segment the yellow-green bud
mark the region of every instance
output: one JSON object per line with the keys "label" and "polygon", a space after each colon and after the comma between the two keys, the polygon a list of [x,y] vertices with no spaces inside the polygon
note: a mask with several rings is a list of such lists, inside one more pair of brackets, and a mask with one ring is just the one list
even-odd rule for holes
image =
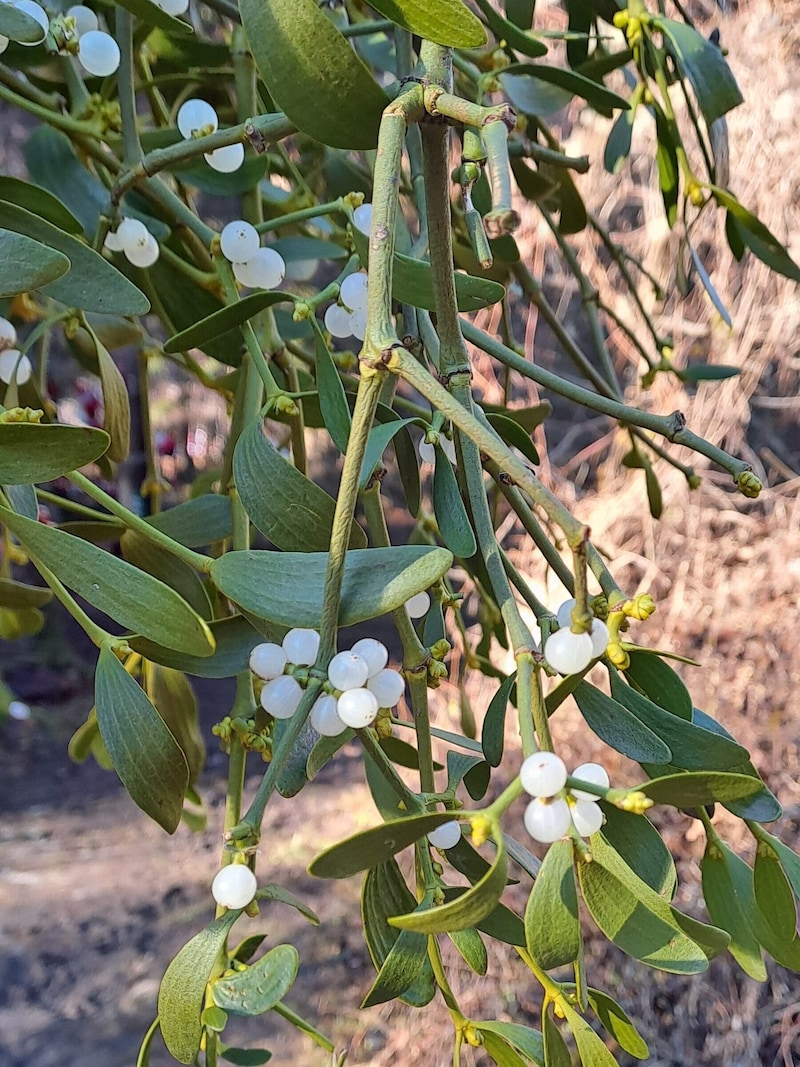
{"label": "yellow-green bud", "polygon": [[737,479],[737,486],[739,490],[745,497],[753,499],[758,497],[763,487],[762,483],[752,470],[745,470],[740,473]]}
{"label": "yellow-green bud", "polygon": [[443,638],[434,643],[431,647],[430,651],[433,658],[438,661],[443,660],[450,652],[452,647],[449,642]]}
{"label": "yellow-green bud", "polygon": [[623,647],[619,642],[611,642],[607,647],[606,654],[614,666],[621,670],[627,669],[630,665],[630,657]]}
{"label": "yellow-green bud", "polygon": [[300,413],[294,400],[290,397],[285,395],[279,395],[275,402],[275,408],[278,413],[285,414],[289,416],[295,416]]}
{"label": "yellow-green bud", "polygon": [[641,621],[647,620],[656,610],[656,605],[654,599],[648,592],[644,594],[640,594],[628,601],[623,606],[623,611],[626,616]]}
{"label": "yellow-green bud", "polygon": [[475,847],[478,848],[485,843],[491,834],[493,828],[491,820],[480,814],[473,817],[470,821],[472,842]]}

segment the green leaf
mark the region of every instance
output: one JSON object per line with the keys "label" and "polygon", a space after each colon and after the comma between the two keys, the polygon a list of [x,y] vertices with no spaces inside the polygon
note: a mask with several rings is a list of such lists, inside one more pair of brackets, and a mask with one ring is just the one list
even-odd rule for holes
{"label": "green leaf", "polygon": [[493,911],[506,885],[508,860],[503,838],[499,836],[494,862],[480,881],[456,898],[436,907],[410,914],[391,917],[389,921],[392,925],[428,934],[457,931],[476,926]]}
{"label": "green leaf", "polygon": [[[233,475],[243,506],[256,527],[278,548],[312,553],[325,551],[329,546],[336,503],[325,491],[307,478],[270,443],[263,432],[263,421],[259,418],[245,428],[236,444],[233,460]],[[363,548],[367,543],[365,534],[353,520],[349,543],[350,548]]]}
{"label": "green leaf", "polygon": [[464,784],[470,797],[473,801],[477,801],[483,798],[489,786],[491,775],[491,770],[489,764],[484,761],[479,761],[464,775]]}
{"label": "green leaf", "polygon": [[319,328],[314,330],[316,361],[316,378],[321,412],[326,427],[336,447],[342,454],[346,454],[351,424],[351,415],[343,384],[331,354]]}
{"label": "green leaf", "polygon": [[130,426],[131,418],[129,394],[125,380],[106,348],[95,335],[94,339],[99,368],[103,399],[104,415],[104,428],[111,440],[108,450],[108,457],[112,460],[119,462],[127,457],[130,447]]}
{"label": "green leaf", "polygon": [[187,22],[170,15],[151,0],[119,0],[119,5],[128,11],[147,25],[157,27],[167,31],[174,36],[189,35],[194,32],[192,26]]}
{"label": "green leaf", "polygon": [[371,6],[401,27],[423,38],[444,46],[463,48],[479,47],[486,43],[487,37],[483,26],[472,12],[459,0],[377,0]]}
{"label": "green leaf", "polygon": [[707,968],[708,960],[700,948],[684,934],[674,917],[668,903],[645,883],[635,873],[600,836],[592,838],[592,863],[578,862],[578,877],[584,899],[591,915],[600,930],[623,951],[646,964],[669,972],[686,974],[699,973]]}
{"label": "green leaf", "polygon": [[[395,300],[401,303],[407,303],[419,308],[435,311],[435,302],[431,277],[431,268],[429,263],[395,252],[393,259],[392,294]],[[459,272],[455,274],[456,293],[458,310],[462,312],[476,311],[495,304],[505,296],[505,287],[498,282]],[[363,268],[368,268],[369,238],[353,227],[353,240]]]}
{"label": "green leaf", "polygon": [[9,578],[0,577],[0,606],[18,608],[40,608],[50,601],[53,595],[51,590],[47,587],[33,586],[22,583]]}
{"label": "green leaf", "polygon": [[601,113],[607,113],[614,109],[629,110],[631,105],[628,100],[607,88],[602,84],[574,71],[544,64],[511,64],[500,75],[500,81],[513,106],[526,113],[545,116],[559,110],[575,96],[580,97]]}
{"label": "green leaf", "polygon": [[596,687],[581,681],[573,691],[574,698],[585,720],[594,733],[618,752],[640,762],[663,762],[671,759],[671,752],[666,743],[644,723],[616,700],[608,696]]}
{"label": "green leaf", "polygon": [[702,890],[708,913],[715,924],[729,933],[731,937],[729,951],[746,974],[758,981],[766,981],[766,971],[759,942],[753,930],[753,922],[756,912],[756,907],[753,886],[753,874],[751,868],[724,844],[708,841],[701,864]]}
{"label": "green leaf", "polygon": [[776,837],[764,831],[763,837],[777,855],[796,896],[800,897],[800,859],[795,852]]}
{"label": "green leaf", "polygon": [[[380,747],[393,763],[411,769],[419,770],[419,754],[416,748],[404,741],[394,736],[379,739]],[[442,765],[434,760],[432,765],[434,770],[442,770]]]}
{"label": "green leaf", "polygon": [[193,348],[205,349],[209,341],[217,340],[255,316],[265,309],[281,302],[291,302],[294,298],[289,294],[278,291],[258,291],[220,308],[168,339],[164,346],[164,351],[168,353],[177,353]]}
{"label": "green leaf", "polygon": [[530,437],[517,420],[503,414],[487,412],[486,418],[489,423],[500,436],[506,444],[519,450],[532,463],[538,465],[540,460],[537,450]]}
{"label": "green leaf", "polygon": [[203,1031],[201,1019],[207,984],[232,926],[241,913],[240,909],[227,912],[191,939],[178,953],[169,965],[161,982],[158,998],[158,1010],[161,1033],[168,1050],[179,1063],[188,1065],[193,1063],[199,1050]]}
{"label": "green leaf", "polygon": [[654,779],[637,787],[656,803],[667,804],[682,808],[698,807],[717,802],[723,803],[752,795],[760,789],[759,781],[748,775],[726,772],[703,771],[680,773]]}
{"label": "green leaf", "polygon": [[523,29],[529,29],[532,25],[536,0],[504,0],[504,7],[507,18],[517,26]]}
{"label": "green leaf", "polygon": [[[748,759],[740,765],[735,766],[730,769],[738,774],[747,774],[757,779],[761,784],[759,791],[742,800],[726,802],[725,806],[733,813],[740,817],[762,822],[772,822],[782,815],[782,808],[778,800],[764,784],[758,772],[751,761]],[[699,709],[693,708],[693,722],[704,729],[723,737],[735,743],[735,739],[720,723]]]}
{"label": "green leaf", "polygon": [[557,188],[557,182],[554,178],[547,176],[539,170],[531,168],[522,158],[512,157],[510,162],[512,171],[518,187],[525,199],[536,203],[548,200],[555,192]]}
{"label": "green leaf", "polygon": [[550,1010],[546,1009],[543,1014],[543,1047],[545,1067],[572,1067],[572,1059],[566,1044],[551,1014]]}
{"label": "green leaf", "polygon": [[528,900],[524,919],[527,950],[540,967],[547,970],[577,961],[581,950],[580,926],[572,847],[571,841],[554,842],[548,849]]}
{"label": "green leaf", "polygon": [[649,1055],[649,1048],[624,1010],[614,999],[604,992],[590,987],[587,991],[587,998],[592,1009],[608,1033],[613,1037],[623,1050],[638,1059],[646,1059]]}
{"label": "green leaf", "polygon": [[344,878],[383,863],[440,825],[452,820],[452,813],[440,812],[398,819],[356,834],[323,851],[309,865],[309,873],[320,878]]}
{"label": "green leaf", "polygon": [[481,1031],[495,1033],[512,1045],[537,1065],[543,1064],[544,1058],[542,1035],[539,1031],[516,1023],[493,1021],[481,1021],[480,1026]]}
{"label": "green leaf", "polygon": [[731,365],[697,363],[688,366],[678,373],[682,381],[694,382],[724,380],[741,374],[741,369]]}
{"label": "green leaf", "polygon": [[271,242],[271,247],[280,254],[286,263],[307,262],[317,262],[321,260],[333,260],[346,259],[348,255],[347,249],[328,240],[304,236],[292,236],[279,238]]}
{"label": "green leaf", "polygon": [[232,536],[232,515],[229,497],[206,492],[203,496],[195,497],[146,519],[149,524],[186,547],[195,548],[211,544]]}
{"label": "green leaf", "polygon": [[360,474],[359,487],[364,488],[381,460],[384,451],[399,432],[412,423],[416,423],[420,420],[412,418],[407,419],[397,419],[383,423],[377,423],[371,428],[368,439]]}
{"label": "green leaf", "polygon": [[70,261],[64,254],[21,234],[0,228],[0,297],[8,297],[37,290],[66,274],[70,268]]}
{"label": "green leaf", "polygon": [[[236,551],[225,555],[211,564],[211,577],[218,589],[236,603],[257,617],[290,627],[319,627],[322,611],[322,596],[327,565],[327,553]],[[346,627],[398,609],[413,595],[429,588],[443,576],[452,564],[452,556],[446,549],[410,545],[399,547],[349,551],[346,558],[338,624]]]}
{"label": "green leaf", "polygon": [[299,965],[299,956],[295,946],[288,944],[281,944],[272,949],[245,970],[228,977],[219,978],[212,985],[212,994],[215,1004],[229,1013],[247,1016],[259,1015],[273,1008],[285,995],[294,983]]}
{"label": "green leaf", "polygon": [[64,205],[60,199],[41,186],[6,175],[0,175],[0,200],[15,204],[48,221],[60,229],[74,235],[82,232],[81,223]]}
{"label": "green leaf", "polygon": [[169,649],[143,637],[135,637],[129,640],[132,649],[151,661],[195,676],[209,678],[229,678],[248,669],[249,656],[254,646],[265,639],[241,614],[207,623],[215,645],[213,654],[206,656],[196,656]]}
{"label": "green leaf", "polygon": [[40,23],[29,14],[8,4],[0,8],[0,34],[13,41],[28,45],[35,45],[41,43],[47,34]]}
{"label": "green leaf", "polygon": [[763,921],[770,929],[776,940],[788,944],[797,940],[797,908],[790,883],[780,863],[778,855],[766,842],[759,842],[753,869],[755,900]]}
{"label": "green leaf", "polygon": [[601,1039],[594,1031],[586,1020],[567,1004],[562,1002],[567,1023],[574,1037],[582,1067],[617,1067],[617,1062]]}
{"label": "green leaf", "polygon": [[[430,1002],[436,990],[433,972],[427,953],[427,937],[410,931],[399,931],[388,923],[388,917],[396,912],[413,909],[418,903],[407,887],[395,859],[391,859],[368,871],[363,882],[361,899],[362,921],[366,943],[374,965],[379,974],[363,1002],[379,1003],[378,997],[399,997],[412,1006],[421,1007]],[[428,901],[424,899],[419,906],[426,906]],[[423,950],[420,961],[420,944]]]}
{"label": "green leaf", "polygon": [[[256,64],[274,102],[302,132],[327,145],[347,149],[370,149],[375,147],[382,110],[389,102],[366,66],[314,0],[272,0],[268,5],[256,0],[240,0],[240,13]],[[345,100],[359,103],[357,107],[342,107]]]}
{"label": "green leaf", "polygon": [[218,1033],[222,1033],[227,1025],[228,1019],[227,1012],[215,1006],[211,1006],[204,1009],[201,1017],[201,1021],[205,1029]]}
{"label": "green leaf", "polygon": [[677,209],[679,193],[679,174],[676,145],[673,139],[672,129],[662,109],[653,102],[650,106],[655,117],[657,138],[656,161],[660,187],[666,214],[670,227],[674,226],[677,218]]}
{"label": "green leaf", "polygon": [[484,1051],[498,1067],[526,1067],[525,1061],[507,1041],[493,1031],[485,1030],[479,1025],[475,1028],[481,1033]]}
{"label": "green leaf", "polygon": [[605,817],[605,823],[601,831],[604,838],[649,887],[668,900],[672,899],[677,885],[677,874],[672,856],[656,827],[645,816],[622,811],[612,804],[600,801]]}
{"label": "green leaf", "polygon": [[502,761],[504,746],[505,723],[507,708],[516,680],[516,671],[505,678],[489,703],[483,722],[481,738],[481,744],[486,761],[492,767],[498,767]]}
{"label": "green leaf", "polygon": [[189,784],[189,770],[185,756],[163,719],[137,683],[128,673],[111,650],[104,647],[100,651],[95,677],[95,704],[99,730],[115,769],[132,800],[148,815],[169,833],[174,833],[180,821],[184,797]]}
{"label": "green leaf", "polygon": [[[186,332],[199,321],[206,319],[224,307],[220,300],[206,289],[202,288],[170,264],[162,257],[149,269],[148,274],[153,290],[157,293],[170,322],[177,330]],[[240,330],[236,328],[222,336],[204,343],[204,350],[206,354],[230,366],[238,367],[241,362],[243,346]]]}
{"label": "green leaf", "polygon": [[191,686],[183,672],[151,663],[145,673],[147,695],[170,731],[184,755],[189,771],[189,788],[194,786],[205,764],[206,749],[198,721],[197,701]]}
{"label": "green leaf", "polygon": [[547,54],[547,48],[539,39],[524,31],[531,27],[531,20],[527,21],[527,28],[510,18],[505,20],[487,0],[477,0],[477,5],[484,16],[488,25],[498,41],[505,41],[507,46],[526,55],[536,58]]}
{"label": "green leaf", "polygon": [[619,174],[623,167],[630,153],[636,110],[634,105],[630,110],[621,112],[614,122],[606,143],[604,153],[604,166],[607,172],[613,175]]}
{"label": "green leaf", "polygon": [[594,13],[592,0],[567,0],[566,5],[569,18],[568,24],[567,49],[567,59],[570,67],[574,69],[587,61],[588,57],[589,41]]}
{"label": "green leaf", "polygon": [[20,540],[33,556],[54,572],[66,586],[124,627],[167,647],[199,656],[210,656],[214,650],[212,635],[205,622],[168,586],[140,570],[87,542],[58,530],[32,521],[0,507],[0,519]]}
{"label": "green leaf", "polygon": [[188,167],[184,164],[167,168],[178,180],[204,193],[217,196],[240,196],[263,180],[269,168],[269,158],[265,155],[246,156],[245,160],[236,171],[225,173],[213,170],[204,159]]}
{"label": "green leaf", "polygon": [[76,307],[86,311],[126,315],[143,315],[149,310],[150,304],[143,293],[100,255],[81,241],[41,218],[11,203],[0,201],[0,227],[25,235],[64,254],[70,260],[71,268],[67,274],[43,288],[42,293],[70,307]]}
{"label": "green leaf", "polygon": [[458,558],[468,558],[474,555],[477,550],[475,538],[452,466],[440,445],[435,444],[435,463],[433,483],[433,506],[441,537],[448,549]]}
{"label": "green leaf", "polygon": [[703,923],[681,912],[671,905],[671,909],[673,916],[685,934],[701,948],[709,961],[716,958],[728,949],[731,941],[730,935],[725,931],[717,927]]}
{"label": "green leaf", "polygon": [[481,976],[485,976],[488,968],[488,957],[486,948],[478,931],[474,929],[468,928],[463,930],[450,932],[448,936],[467,965],[473,972]]}
{"label": "green leaf", "polygon": [[653,26],[662,32],[666,47],[673,57],[682,76],[690,82],[708,126],[744,101],[742,95],[720,48],[689,25],[657,14],[652,19]]}
{"label": "green leaf", "polygon": [[262,1065],[268,1063],[272,1057],[272,1053],[266,1050],[252,1049],[244,1049],[232,1047],[228,1047],[218,1053],[222,1059],[239,1067],[262,1067]]}
{"label": "green leaf", "polygon": [[727,209],[730,228],[735,236],[731,243],[731,233],[727,234],[732,250],[742,245],[750,249],[752,253],[774,271],[800,283],[800,266],[792,260],[784,246],[758,218],[741,205],[732,194],[715,186],[710,186],[711,191],[718,204]]}
{"label": "green leaf", "polygon": [[585,229],[588,219],[586,207],[580,194],[572,178],[567,170],[563,170],[558,177],[559,208],[560,212],[559,223],[559,231],[564,235],[578,234]]}
{"label": "green leaf", "polygon": [[748,759],[748,751],[731,740],[713,733],[667,712],[623,682],[616,670],[610,671],[612,696],[657,734],[672,751],[672,761],[675,766],[689,770],[729,770],[739,766]]}
{"label": "green leaf", "polygon": [[652,701],[664,709],[689,721],[692,721],[693,707],[692,699],[683,681],[675,671],[657,655],[634,650],[629,652],[630,663],[625,672],[626,677],[631,681]]}
{"label": "green leaf", "polygon": [[305,917],[313,926],[320,926],[320,920],[314,911],[302,902],[297,896],[287,889],[274,883],[270,883],[259,887],[256,893],[256,899],[260,901],[274,901],[292,907]]}
{"label": "green leaf", "polygon": [[5,494],[11,507],[15,512],[33,520],[38,520],[38,503],[33,484],[9,484],[0,482],[0,486]]}
{"label": "green leaf", "polygon": [[100,214],[111,215],[111,197],[107,188],[94,173],[80,162],[68,137],[60,131],[41,124],[30,136],[24,148],[25,161],[30,177],[60,200],[72,215],[80,221],[82,232],[90,240],[95,236]]}
{"label": "green leaf", "polygon": [[12,485],[50,481],[87,464],[103,455],[109,445],[108,434],[96,428],[36,423],[9,423],[0,423],[0,483]]}

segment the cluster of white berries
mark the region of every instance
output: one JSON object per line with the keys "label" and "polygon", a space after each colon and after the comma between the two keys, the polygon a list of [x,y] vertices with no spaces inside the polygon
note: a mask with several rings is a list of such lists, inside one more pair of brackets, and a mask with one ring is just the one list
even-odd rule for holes
{"label": "cluster of white berries", "polygon": [[[424,438],[419,442],[418,449],[419,454],[422,462],[428,464],[435,464],[435,445]],[[450,463],[454,465],[457,463],[457,459],[454,441],[444,434],[439,434],[438,442]]]}
{"label": "cluster of white berries", "polygon": [[0,317],[0,382],[8,385],[13,382],[19,385],[23,385],[29,381],[32,373],[32,366],[28,357],[20,352],[17,346],[17,334],[14,325],[7,319]]}
{"label": "cluster of white berries", "polygon": [[548,637],[543,650],[545,658],[552,668],[564,676],[581,672],[594,660],[605,653],[609,640],[609,629],[601,619],[592,619],[591,632],[576,633],[571,630],[571,611],[575,604],[575,599],[568,599],[559,608],[557,614],[560,629]]}
{"label": "cluster of white berries", "polygon": [[69,8],[65,15],[73,22],[72,35],[78,42],[77,56],[81,65],[88,74],[100,77],[106,77],[116,72],[120,63],[120,49],[113,37],[99,28],[99,21],[95,12],[87,6],[80,4]]}
{"label": "cluster of white berries", "polygon": [[213,879],[211,888],[214,899],[220,906],[230,909],[238,909],[246,907],[254,898],[257,888],[257,880],[255,875],[246,865],[239,863],[231,863],[220,870]]}
{"label": "cluster of white berries", "polygon": [[366,332],[368,292],[368,279],[366,273],[358,272],[346,277],[341,283],[339,302],[331,305],[327,308],[324,318],[325,326],[333,337],[342,338],[354,336],[360,340],[364,339]]}
{"label": "cluster of white berries", "polygon": [[[360,639],[350,650],[339,652],[329,663],[327,690],[316,701],[310,712],[310,723],[321,736],[337,736],[347,727],[358,729],[368,726],[375,720],[381,708],[392,708],[398,704],[405,690],[405,683],[400,672],[386,667],[389,651],[381,642],[371,638]],[[303,688],[291,668],[311,666],[317,659],[320,637],[315,630],[296,628],[288,632],[281,645],[270,643],[259,644],[251,652],[249,663],[253,673],[266,682],[260,695],[261,707],[275,718],[291,718],[302,699]]]}
{"label": "cluster of white berries", "polygon": [[[189,140],[216,132],[219,125],[218,115],[212,105],[200,98],[189,98],[181,105],[176,118],[178,129],[184,139]],[[242,166],[245,156],[244,146],[240,141],[230,145],[221,147],[209,153],[204,153],[204,158],[211,168],[222,173],[232,173]],[[176,13],[167,8],[167,3],[172,0],[167,0],[161,5],[172,14]]]}
{"label": "cluster of white berries", "polygon": [[[571,790],[569,800],[558,795],[564,790],[568,775],[567,769],[562,759],[553,753],[543,751],[527,757],[520,768],[520,782],[524,790],[534,798],[527,806],[524,816],[525,827],[535,840],[545,843],[555,842],[566,834],[573,823],[580,836],[588,837],[599,830],[603,822],[603,815],[597,795],[578,789]],[[573,777],[605,789],[609,786],[609,776],[600,764],[587,763],[575,768]]]}
{"label": "cluster of white berries", "polygon": [[104,248],[112,252],[122,252],[131,264],[137,267],[146,268],[152,267],[159,258],[160,250],[158,242],[140,219],[125,216],[120,223],[116,231],[108,233],[105,239]]}
{"label": "cluster of white berries", "polygon": [[254,226],[244,220],[239,219],[228,223],[220,233],[220,249],[223,255],[231,264],[235,278],[243,286],[253,289],[273,290],[282,283],[286,270],[286,265],[282,256],[274,249],[267,247],[260,247],[260,237]]}

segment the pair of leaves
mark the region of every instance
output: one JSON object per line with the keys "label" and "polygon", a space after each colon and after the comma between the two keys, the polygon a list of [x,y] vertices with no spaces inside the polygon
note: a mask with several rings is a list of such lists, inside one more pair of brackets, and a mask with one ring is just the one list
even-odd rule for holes
{"label": "pair of leaves", "polygon": [[[218,589],[245,610],[260,618],[290,627],[319,627],[322,611],[322,599],[328,560],[328,553],[236,551],[214,560],[210,567],[211,577]],[[345,627],[398,609],[412,596],[427,589],[441,578],[452,564],[452,556],[446,549],[410,545],[399,547],[349,551],[346,556],[338,622]]]}

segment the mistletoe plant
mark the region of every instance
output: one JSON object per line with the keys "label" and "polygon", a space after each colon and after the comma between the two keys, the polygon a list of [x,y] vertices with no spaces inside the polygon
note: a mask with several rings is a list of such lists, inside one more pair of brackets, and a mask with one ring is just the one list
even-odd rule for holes
{"label": "mistletoe plant", "polygon": [[[644,469],[652,511],[661,510],[655,460],[675,465],[695,487],[698,475],[672,453],[680,445],[718,464],[748,498],[761,488],[749,466],[692,432],[681,413],[658,414],[627,405],[603,329],[609,316],[567,238],[589,226],[614,260],[646,325],[629,335],[641,357],[643,389],[659,374],[690,376],[671,362],[672,344],[648,316],[638,287],[656,284],[586,207],[573,179],[590,161],[565,155],[547,120],[575,96],[613,121],[604,164],[615,172],[628,157],[634,123],[654,125],[663,205],[720,316],[729,317],[691,242],[699,218],[719,206],[734,256],[749,252],[795,280],[800,273],[778,241],[726,188],[723,116],[742,100],[720,48],[680,18],[640,1],[566,0],[567,27],[537,29],[533,0],[474,0],[345,0],[207,0],[207,4],[121,0],[93,9],[16,0],[0,3],[0,99],[38,122],[24,150],[30,181],[0,176],[2,637],[38,629],[43,603],[55,596],[98,646],[95,703],[71,750],[114,768],[134,802],[170,834],[183,820],[202,830],[196,785],[205,757],[188,676],[236,679],[235,702],[214,730],[230,760],[221,869],[212,880],[218,914],[169,964],[137,1063],[146,1064],[157,1032],[179,1064],[266,1063],[268,1051],[235,1047],[236,1016],[276,1012],[332,1053],[332,1042],[284,1003],[298,969],[298,951],[283,943],[258,956],[263,934],[234,943],[237,920],[288,905],[317,921],[302,901],[270,880],[269,853],[257,850],[269,798],[294,795],[355,738],[381,823],[321,852],[309,869],[319,879],[363,874],[363,932],[377,972],[363,1004],[399,999],[420,1008],[440,996],[454,1023],[454,1065],[467,1043],[503,1066],[570,1063],[569,1042],[585,1067],[615,1063],[601,1033],[639,1059],[648,1047],[610,994],[591,987],[579,920],[579,900],[608,939],[645,965],[688,975],[727,949],[749,976],[765,978],[764,951],[785,966],[800,968],[795,895],[800,893],[800,859],[764,828],[781,810],[742,746],[694,702],[663,653],[629,640],[629,626],[657,608],[650,594],[621,590],[583,523],[539,480],[531,432],[550,410],[513,404],[519,378],[619,424],[631,440],[625,465]],[[150,438],[147,379],[154,361],[171,361],[229,404],[230,431],[221,468],[176,506],[161,510],[163,483]],[[449,937],[473,971],[486,972],[485,936],[510,944],[542,988],[541,1028],[465,1016],[443,960],[440,938]],[[580,289],[590,342],[582,348],[521,259],[513,234],[522,200],[544,220]],[[691,810],[704,826],[703,891],[712,926],[676,909],[674,860],[645,811],[656,803]],[[499,680],[478,732],[465,714],[460,735],[432,725],[427,696],[447,674],[451,643],[460,645],[460,686],[477,670]],[[558,713],[570,696],[601,741],[643,767],[632,787],[558,752]],[[510,510],[565,589],[559,610],[539,602],[494,532]],[[533,301],[585,384],[538,367],[515,339],[516,309]],[[63,379],[95,374],[103,393],[98,426],[61,423],[49,372],[57,358]],[[322,433],[345,458],[335,500],[306,475],[308,433]],[[374,637],[336,651],[340,629],[390,615],[403,649],[398,671]],[[504,368],[508,403],[494,407],[470,389],[470,345]],[[715,802],[741,818],[758,845],[752,868],[730,849],[711,822]],[[140,495],[125,503],[115,481],[129,454],[132,425],[141,431],[149,460]],[[381,484],[396,467],[413,534],[388,529]],[[241,196],[241,213],[219,232],[203,216],[204,192]],[[526,830],[547,848],[536,856],[508,833],[506,813],[526,793]],[[471,645],[459,595],[465,581],[478,592],[480,641]],[[523,915],[501,901],[511,873],[533,883]],[[477,328],[468,313],[500,303],[502,340]],[[268,764],[249,807],[242,804],[247,757]],[[134,406],[118,363],[133,354],[141,385]],[[508,707],[514,707],[522,757],[504,751]],[[427,511],[422,508],[419,460],[434,466]],[[517,670],[504,677],[491,657],[510,644]],[[694,366],[693,379],[736,373],[729,368]],[[446,768],[433,762],[432,738],[447,746]],[[541,632],[532,634],[519,602],[530,607]],[[362,339],[357,360],[337,339]],[[42,504],[74,514],[55,524]],[[30,562],[45,586],[17,570]]]}

